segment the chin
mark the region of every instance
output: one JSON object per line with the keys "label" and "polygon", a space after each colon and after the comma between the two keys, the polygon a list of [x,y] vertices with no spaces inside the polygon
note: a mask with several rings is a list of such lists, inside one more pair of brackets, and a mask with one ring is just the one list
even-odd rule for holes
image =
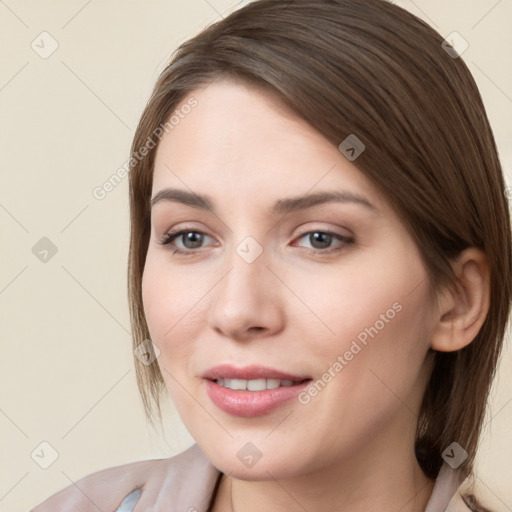
{"label": "chin", "polygon": [[260,436],[254,436],[255,442],[248,441],[252,436],[240,435],[239,441],[236,435],[224,443],[216,441],[213,447],[210,441],[212,437],[206,438],[206,448],[198,442],[202,450],[214,466],[225,474],[236,479],[252,481],[260,481],[289,478],[297,475],[301,471],[302,465],[308,465],[297,460],[297,449],[292,447],[290,451],[283,449],[279,450],[279,445],[273,446],[271,441],[266,441]]}

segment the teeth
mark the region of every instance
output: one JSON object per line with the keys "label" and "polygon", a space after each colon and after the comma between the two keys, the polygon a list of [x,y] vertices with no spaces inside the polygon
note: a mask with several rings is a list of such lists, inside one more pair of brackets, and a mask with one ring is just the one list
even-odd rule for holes
{"label": "teeth", "polygon": [[[254,379],[256,380],[240,381],[242,386],[244,384],[246,389],[252,391],[258,391],[267,389],[267,384],[266,379]],[[241,387],[237,389],[245,389]]]}
{"label": "teeth", "polygon": [[231,379],[230,382],[230,388],[234,390],[245,390],[246,388],[246,384],[247,384],[245,380],[237,379]]}
{"label": "teeth", "polygon": [[289,380],[267,379],[255,379],[251,380],[235,379],[217,379],[216,383],[221,386],[235,390],[239,390],[260,391],[268,389],[274,389],[279,387],[290,386],[294,385],[293,381]]}
{"label": "teeth", "polygon": [[[280,387],[281,383],[278,379],[266,379],[266,384],[266,389],[274,389]],[[265,380],[265,379],[261,379],[264,380]]]}

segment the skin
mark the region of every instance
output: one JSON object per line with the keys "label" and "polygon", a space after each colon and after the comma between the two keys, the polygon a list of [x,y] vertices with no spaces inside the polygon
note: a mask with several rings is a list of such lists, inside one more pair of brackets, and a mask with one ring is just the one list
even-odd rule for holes
{"label": "skin", "polygon": [[[420,470],[413,452],[417,414],[431,368],[431,348],[438,342],[450,342],[448,331],[439,326],[440,319],[456,305],[449,295],[443,297],[440,311],[433,307],[427,295],[427,275],[418,250],[394,211],[372,183],[332,144],[268,93],[233,81],[222,80],[192,94],[199,105],[160,142],[155,161],[153,196],[167,186],[210,196],[217,213],[169,201],[156,202],[152,210],[152,228],[143,280],[143,301],[152,341],[162,350],[158,360],[167,388],[186,427],[215,466],[225,473],[214,511],[231,511],[231,493],[234,510],[298,511],[320,509],[423,511],[433,486]],[[403,307],[370,342],[307,406],[292,400],[267,415],[242,419],[219,410],[208,397],[201,374],[213,365],[229,362],[237,366],[260,364],[319,379],[365,328],[373,325],[396,301]],[[378,213],[355,203],[328,203],[285,215],[270,215],[267,211],[276,200],[323,190],[346,190],[363,196],[378,209]],[[173,228],[195,230],[208,235],[196,247],[180,237],[173,243],[188,254],[172,253],[172,247],[157,243]],[[354,240],[352,245],[333,239],[329,247],[342,249],[324,256],[309,234],[310,230],[331,231]],[[247,235],[257,240],[264,252],[253,262],[248,264],[235,250]],[[235,455],[249,441],[263,454],[260,460],[249,469]],[[484,320],[485,292],[476,297],[476,324]],[[460,347],[460,340],[452,340],[451,348]]]}
{"label": "skin", "polygon": [[[437,308],[429,301],[427,273],[414,242],[384,197],[344,154],[268,92],[224,78],[191,94],[199,103],[159,144],[155,164],[152,197],[167,186],[210,196],[217,212],[163,200],[152,206],[151,233],[143,279],[144,308],[152,340],[160,350],[158,363],[167,387],[184,424],[212,463],[223,473],[213,512],[333,510],[367,511],[396,510],[407,512],[424,510],[434,485],[422,472],[414,455],[414,437],[418,411],[432,365],[432,350],[456,351],[474,340],[489,308],[489,270],[485,255],[474,247],[466,250],[454,264],[460,283],[458,290],[440,290]],[[219,409],[208,397],[201,374],[214,365],[227,362],[239,367],[254,363],[320,379],[366,327],[371,327],[397,302],[401,308],[314,398],[305,405],[294,399],[267,414],[252,418],[235,417]],[[112,510],[142,480],[146,486],[141,498],[147,506],[160,493],[165,460],[148,462],[145,468],[132,464],[110,469],[109,480],[116,483],[116,500],[90,486],[90,495]],[[378,211],[353,203],[327,203],[284,215],[267,213],[276,200],[328,190],[346,190],[365,197]],[[249,235],[261,245],[262,254],[249,264],[235,249]],[[206,234],[196,245],[180,235],[171,246],[159,243],[172,228]],[[240,462],[236,453],[249,441],[263,454],[250,469]],[[329,232],[354,240],[350,243],[333,238],[318,242],[311,235]],[[84,498],[77,498],[82,511],[92,510]],[[145,510],[141,500],[134,511]],[[188,254],[172,253],[176,247]]]}

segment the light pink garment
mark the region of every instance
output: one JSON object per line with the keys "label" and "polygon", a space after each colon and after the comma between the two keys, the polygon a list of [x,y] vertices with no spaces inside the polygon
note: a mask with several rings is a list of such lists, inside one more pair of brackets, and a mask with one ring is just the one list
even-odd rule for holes
{"label": "light pink garment", "polygon": [[[158,496],[155,502],[168,500],[172,495],[172,504],[169,512],[175,511],[190,512],[206,512],[220,471],[212,465],[196,442],[186,450],[178,454],[170,459],[169,472],[166,479],[169,483],[165,490],[165,496]],[[436,482],[430,499],[424,512],[468,512],[469,508],[465,504],[458,490],[460,485],[458,473],[445,463],[442,467]],[[131,512],[140,495],[140,491],[135,491],[128,495],[120,506],[115,512]]]}

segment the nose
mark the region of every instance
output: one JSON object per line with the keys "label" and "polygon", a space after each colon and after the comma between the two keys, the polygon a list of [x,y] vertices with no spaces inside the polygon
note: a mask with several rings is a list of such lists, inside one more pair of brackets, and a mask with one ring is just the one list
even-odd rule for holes
{"label": "nose", "polygon": [[284,326],[284,314],[282,298],[283,285],[267,265],[264,251],[255,261],[249,263],[235,252],[229,262],[229,268],[212,291],[214,299],[209,314],[209,324],[218,333],[226,337],[238,340],[265,337],[278,333]]}

